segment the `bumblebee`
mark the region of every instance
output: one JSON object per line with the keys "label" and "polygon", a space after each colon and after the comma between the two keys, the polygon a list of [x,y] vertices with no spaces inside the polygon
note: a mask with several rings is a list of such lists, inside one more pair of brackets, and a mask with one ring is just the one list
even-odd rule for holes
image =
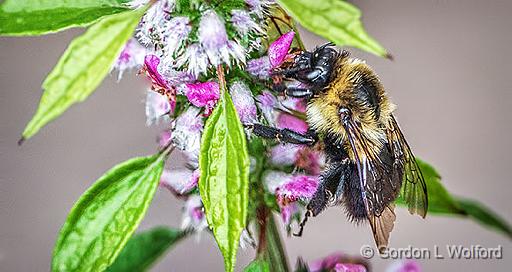
{"label": "bumblebee", "polygon": [[396,107],[390,100],[377,76],[365,62],[351,57],[347,51],[338,51],[330,43],[316,48],[313,52],[303,51],[295,55],[290,65],[275,71],[286,80],[295,80],[301,82],[300,87],[288,87],[282,82],[274,85],[274,89],[290,97],[303,98],[308,101],[306,115],[310,130],[303,134],[287,129],[279,129],[258,124],[253,126],[253,133],[261,137],[277,139],[282,142],[314,146],[319,143],[326,155],[326,166],[320,176],[318,188],[307,206],[307,211],[296,235],[300,237],[308,217],[319,215],[326,207],[338,204],[344,206],[348,218],[354,222],[369,222],[377,247],[381,252],[386,249],[395,220],[394,202],[400,194],[407,204],[411,214],[415,213],[425,218],[428,207],[426,184],[412,152],[401,131],[393,114]]}

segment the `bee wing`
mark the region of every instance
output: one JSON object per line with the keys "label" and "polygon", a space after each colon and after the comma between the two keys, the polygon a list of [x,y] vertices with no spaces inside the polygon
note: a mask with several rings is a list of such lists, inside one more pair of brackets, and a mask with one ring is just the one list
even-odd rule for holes
{"label": "bee wing", "polygon": [[414,156],[393,115],[392,117],[387,131],[389,144],[396,162],[402,163],[404,170],[401,192],[400,192],[405,202],[407,203],[409,211],[412,214],[416,213],[424,218],[426,215],[428,208],[428,203],[427,190],[424,178]]}
{"label": "bee wing", "polygon": [[367,215],[377,247],[381,251],[387,247],[389,239],[389,235],[393,228],[396,217],[394,211],[394,206],[393,202],[398,194],[400,186],[401,178],[400,170],[394,167],[392,156],[387,148],[383,148],[380,154],[375,154],[369,147],[370,142],[365,138],[357,124],[350,117],[343,122],[345,130],[354,155],[359,178],[363,201],[366,209]]}

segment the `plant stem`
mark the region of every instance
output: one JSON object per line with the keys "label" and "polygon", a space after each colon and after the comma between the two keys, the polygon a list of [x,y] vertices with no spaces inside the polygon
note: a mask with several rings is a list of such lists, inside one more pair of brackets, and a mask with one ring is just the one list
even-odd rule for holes
{"label": "plant stem", "polygon": [[283,272],[288,272],[290,270],[282,240],[274,219],[272,212],[265,205],[261,205],[258,209],[257,214],[258,231],[259,231],[258,239],[257,258],[263,258],[269,265],[270,271]]}
{"label": "plant stem", "polygon": [[265,256],[268,261],[270,267],[270,271],[285,272],[291,271],[290,270],[287,258],[280,234],[276,225],[273,214],[269,213],[267,218],[266,231],[266,244],[267,242],[266,251],[266,256]]}

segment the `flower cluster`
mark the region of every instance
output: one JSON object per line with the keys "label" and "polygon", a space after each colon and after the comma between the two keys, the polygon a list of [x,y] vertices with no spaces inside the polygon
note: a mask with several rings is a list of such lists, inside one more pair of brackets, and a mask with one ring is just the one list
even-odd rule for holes
{"label": "flower cluster", "polygon": [[[292,113],[306,110],[305,101],[283,97],[270,91],[272,72],[290,57],[289,53],[295,32],[284,33],[265,50],[260,48],[265,30],[262,24],[273,1],[239,0],[244,5],[234,5],[233,9],[220,8],[212,1],[183,5],[172,0],[161,0],[154,3],[143,17],[133,38],[126,45],[114,67],[121,76],[126,69],[137,69],[151,82],[146,95],[146,109],[147,125],[160,124],[165,126],[157,141],[162,149],[171,145],[182,151],[187,159],[187,170],[165,170],[161,178],[160,186],[166,188],[179,198],[185,200],[183,211],[183,228],[192,228],[198,233],[207,227],[204,211],[197,187],[198,181],[201,174],[198,161],[202,134],[206,120],[216,106],[221,94],[217,77],[213,72],[218,65],[230,67],[226,76],[227,88],[242,124],[247,126],[247,137],[252,138],[249,125],[259,123],[304,132],[308,130],[307,123]],[[267,170],[262,181],[267,194],[274,195],[284,222],[288,227],[294,219],[300,220],[304,201],[311,198],[316,189],[320,170],[323,166],[323,158],[317,150],[301,146],[269,142],[265,154],[251,154],[255,156],[268,156],[267,164],[263,168]],[[140,8],[149,1],[140,0],[129,3],[132,8]],[[248,233],[243,234],[241,244],[251,244]]]}

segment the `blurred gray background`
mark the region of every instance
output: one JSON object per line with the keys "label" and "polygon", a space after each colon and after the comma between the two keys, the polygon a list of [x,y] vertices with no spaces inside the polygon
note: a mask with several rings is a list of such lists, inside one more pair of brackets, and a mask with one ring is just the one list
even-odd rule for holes
{"label": "blurred gray background", "polygon": [[[395,56],[394,62],[352,49],[353,55],[363,58],[377,71],[393,100],[398,106],[397,116],[406,136],[417,155],[437,167],[447,188],[455,194],[480,200],[509,221],[512,221],[510,164],[512,121],[512,84],[510,47],[512,43],[512,1],[416,1],[353,1],[363,12],[363,21],[368,31]],[[16,143],[24,127],[36,109],[41,92],[41,83],[73,37],[79,35],[80,29],[42,37],[0,39],[0,181],[0,271],[48,271],[55,238],[69,210],[82,193],[108,168],[131,157],[154,153],[157,128],[146,128],[143,101],[144,81],[134,75],[126,75],[120,83],[116,83],[116,75],[110,76],[86,102],[75,106],[19,148]],[[443,252],[446,245],[480,245],[488,247],[504,246],[504,258],[500,260],[419,260],[425,271],[510,271],[512,249],[510,240],[466,219],[430,216],[424,221],[401,208],[390,242],[393,247],[413,246],[432,248],[437,244]],[[355,226],[349,223],[340,209],[332,208],[308,223],[303,238],[286,238],[286,244],[290,262],[294,264],[298,255],[313,261],[336,250],[357,255],[362,244],[374,245],[367,226]],[[178,245],[154,267],[153,271],[221,271],[223,267],[221,256],[211,237],[204,234],[199,242],[192,238]],[[144,229],[161,224],[180,226],[182,205],[166,191],[159,190],[140,228]],[[238,270],[255,256],[253,249],[240,252]],[[310,48],[324,41],[304,31],[303,38]],[[383,271],[393,261],[373,259],[375,271]],[[181,168],[181,163],[175,160],[174,168]]]}

